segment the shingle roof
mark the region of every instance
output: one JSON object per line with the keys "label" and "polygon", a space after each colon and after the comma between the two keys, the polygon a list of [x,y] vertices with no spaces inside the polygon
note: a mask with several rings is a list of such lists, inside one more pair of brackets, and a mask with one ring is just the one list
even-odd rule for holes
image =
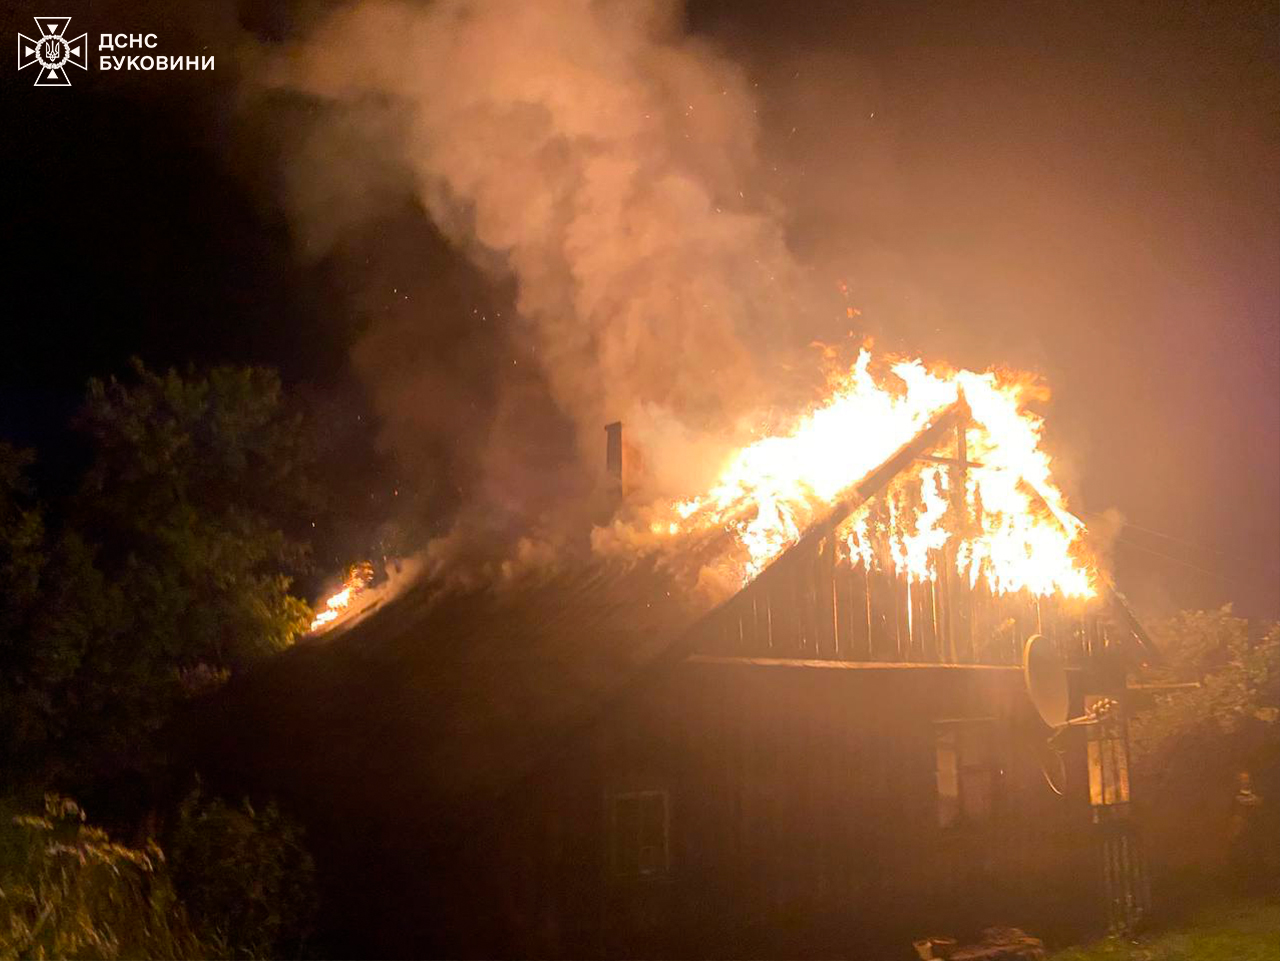
{"label": "shingle roof", "polygon": [[598,561],[561,575],[515,585],[457,592],[424,582],[328,643],[300,646],[228,686],[200,710],[196,753],[209,776],[301,799],[318,790],[333,796],[333,817],[356,816],[376,796],[396,798],[444,816],[496,791],[523,772],[558,734],[593,713],[694,623],[707,606],[676,582],[676,575],[651,560],[632,564]]}

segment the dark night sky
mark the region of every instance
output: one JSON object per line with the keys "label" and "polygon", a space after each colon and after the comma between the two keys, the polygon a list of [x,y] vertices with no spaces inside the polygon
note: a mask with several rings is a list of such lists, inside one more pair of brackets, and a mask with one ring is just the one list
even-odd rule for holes
{"label": "dark night sky", "polygon": [[[1048,428],[1072,494],[1089,511],[1117,507],[1129,522],[1117,555],[1117,580],[1145,609],[1235,602],[1248,615],[1280,616],[1280,7],[1274,3],[739,3],[705,0],[689,4],[688,25],[728,48],[758,85],[768,188],[785,206],[790,241],[821,286],[847,281],[868,329],[888,346],[978,366],[1000,363],[1042,371],[1055,390]],[[298,262],[274,192],[270,134],[232,111],[233,58],[218,46],[234,22],[268,40],[290,33],[316,5],[239,4],[184,17],[175,6],[29,2],[0,19],[9,35],[29,31],[31,14],[72,15],[74,31],[157,30],[173,53],[207,44],[221,66],[213,75],[77,75],[72,90],[36,90],[10,67],[4,78],[8,298],[0,376],[0,435],[40,447],[56,472],[64,422],[88,376],[120,370],[131,353],[155,364],[233,360],[270,363],[346,419],[368,416],[348,354],[378,307],[347,265]],[[409,267],[394,259],[371,266],[459,314],[476,301],[502,298],[421,224],[421,259]],[[355,441],[344,469],[373,471],[371,454]]]}

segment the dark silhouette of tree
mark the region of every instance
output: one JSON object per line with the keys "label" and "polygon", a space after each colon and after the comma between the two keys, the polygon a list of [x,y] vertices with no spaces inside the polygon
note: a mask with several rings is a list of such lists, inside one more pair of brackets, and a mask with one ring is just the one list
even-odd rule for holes
{"label": "dark silhouette of tree", "polygon": [[8,586],[0,610],[0,725],[5,733],[8,767],[60,783],[75,786],[97,776],[147,768],[154,748],[152,736],[194,686],[222,679],[287,646],[306,628],[310,612],[305,602],[289,593],[291,578],[307,565],[306,547],[296,536],[316,495],[307,480],[307,438],[299,415],[289,410],[277,375],[261,368],[219,367],[204,373],[153,373],[136,360],[128,380],[91,381],[78,424],[89,440],[92,457],[82,483],[53,526],[23,480],[29,456],[0,447],[0,575]]}

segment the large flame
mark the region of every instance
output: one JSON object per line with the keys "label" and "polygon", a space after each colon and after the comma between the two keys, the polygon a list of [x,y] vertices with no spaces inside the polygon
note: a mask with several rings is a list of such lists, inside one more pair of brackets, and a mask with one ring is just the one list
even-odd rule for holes
{"label": "large flame", "polygon": [[[1084,524],[1069,512],[1051,474],[1051,459],[1041,446],[1043,420],[1028,409],[1028,403],[1048,397],[1032,376],[927,367],[920,360],[898,360],[877,376],[868,350],[862,350],[853,366],[832,373],[827,397],[780,435],[761,438],[731,455],[711,490],[683,501],[653,505],[641,513],[650,537],[661,541],[723,528],[734,535],[736,559],[726,559],[742,582],[756,575],[858,480],[884,461],[963,394],[972,414],[965,435],[965,466],[957,467],[959,450],[939,452],[946,463],[923,461],[900,477],[881,495],[846,518],[838,532],[850,562],[899,571],[916,581],[936,578],[940,563],[950,564],[973,585],[984,581],[996,594],[1026,589],[1038,595],[1093,596],[1095,576],[1083,544]],[[952,490],[963,479],[964,491]]]}

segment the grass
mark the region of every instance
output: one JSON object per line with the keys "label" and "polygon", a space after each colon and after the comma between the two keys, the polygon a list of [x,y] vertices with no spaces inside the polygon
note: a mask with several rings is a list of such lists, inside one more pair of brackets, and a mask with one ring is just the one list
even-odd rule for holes
{"label": "grass", "polygon": [[1131,939],[1110,938],[1084,946],[1071,948],[1051,955],[1051,961],[1278,961],[1280,957],[1280,900],[1231,902],[1200,910],[1178,924]]}

